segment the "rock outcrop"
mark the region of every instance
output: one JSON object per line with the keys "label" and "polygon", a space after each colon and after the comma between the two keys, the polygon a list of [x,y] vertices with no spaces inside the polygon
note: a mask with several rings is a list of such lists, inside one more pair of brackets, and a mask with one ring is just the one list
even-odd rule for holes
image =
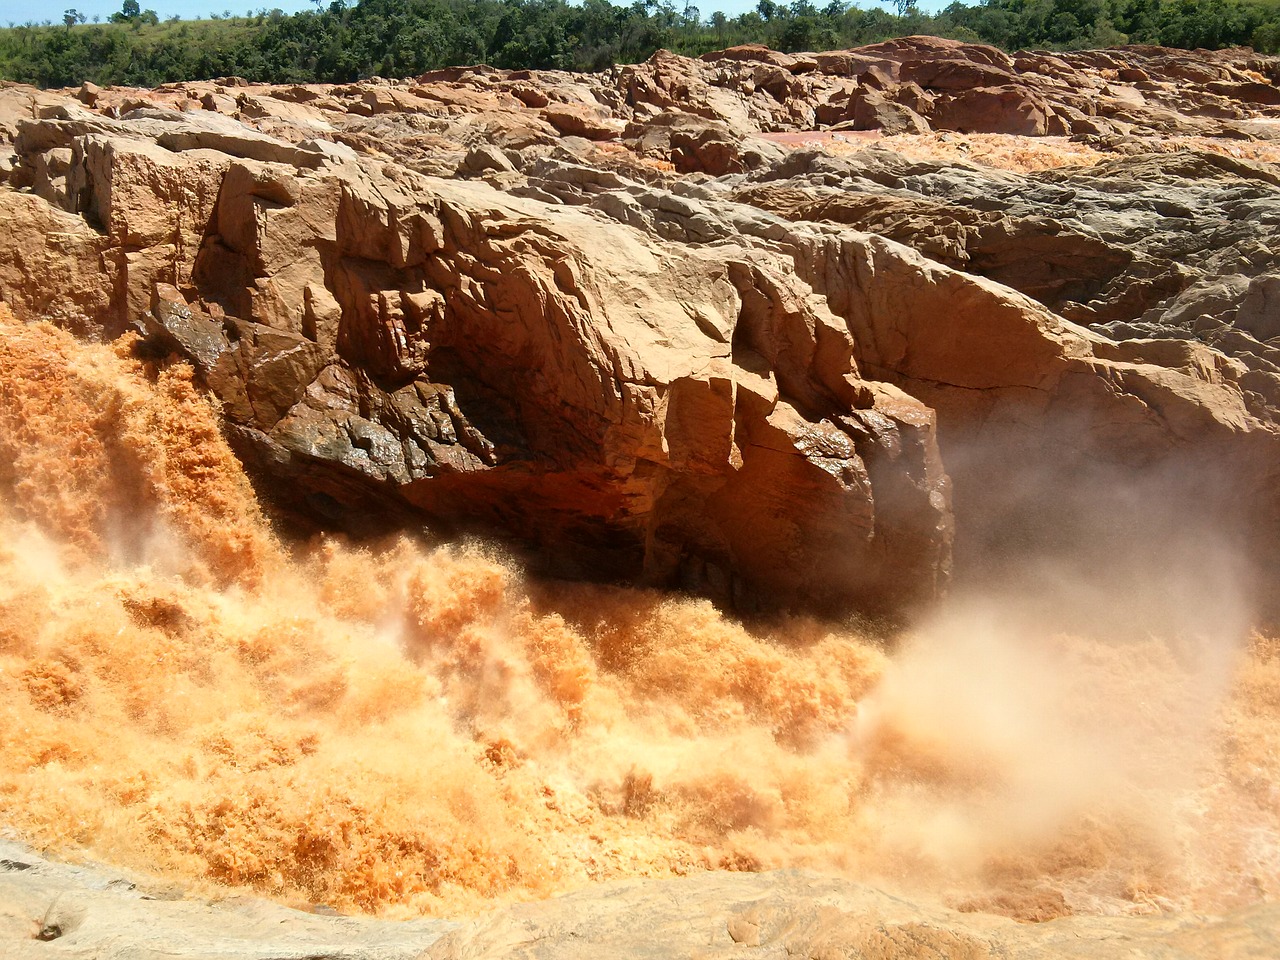
{"label": "rock outcrop", "polygon": [[[746,46],[692,60],[661,52],[648,62],[597,76],[475,68],[345,86],[170,85],[157,92],[1,90],[5,164],[0,206],[13,228],[0,238],[0,293],[22,318],[48,317],[87,336],[139,331],[142,350],[189,361],[222,405],[228,434],[282,511],[296,520],[364,532],[427,522],[438,533],[500,535],[546,572],[683,587],[741,607],[907,610],[946,589],[954,522],[968,542],[989,544],[1013,496],[1040,534],[1065,520],[1045,507],[1058,493],[1027,494],[1023,463],[1113,464],[1162,474],[1213,463],[1169,496],[1206,517],[1247,501],[1255,553],[1264,558],[1280,537],[1275,233],[1280,217],[1277,167],[1220,146],[1274,136],[1276,60],[1239,51],[1187,54],[1151,48],[1011,57],[991,48],[910,37],[857,50],[790,56]],[[1036,172],[907,159],[891,137],[945,131],[1082,137],[1103,162]],[[818,129],[828,145],[854,146],[875,126],[865,150],[801,148],[787,138]],[[1168,153],[1158,137],[1183,137],[1194,149]]]}
{"label": "rock outcrop", "polygon": [[[180,379],[195,411],[211,396],[226,434],[280,523],[363,535],[403,529],[499,539],[544,574],[681,588],[738,609],[908,614],[944,594],[955,571],[1023,584],[1048,554],[1063,597],[1133,553],[1158,568],[1166,542],[1194,541],[1197,568],[1245,559],[1269,587],[1280,557],[1280,60],[1242,51],[1188,53],[1152,48],[1019,55],[931,38],[904,38],[856,50],[790,55],[744,46],[691,59],[670,54],[594,76],[458,67],[402,82],[263,86],[231,80],[168,85],[160,90],[0,88],[0,297],[21,320],[49,320],[81,337],[115,341],[138,378]],[[868,955],[882,957],[1277,956],[1275,906],[1263,903],[1225,916],[1071,917],[1057,888],[1019,887],[1010,897],[921,904],[808,872],[712,873],[653,883],[603,886],[466,921],[367,922],[242,900],[213,905],[97,869],[68,867],[0,841],[0,952],[7,957],[375,957]],[[556,612],[550,643],[526,638],[531,667],[505,647],[509,626],[538,604],[525,594],[460,637],[503,637],[476,656],[555,693],[554,723],[535,734],[559,752],[581,735],[581,682],[607,657],[595,633],[555,647],[575,630]],[[728,634],[712,632],[663,669],[673,676],[695,661],[734,695],[706,712],[708,728],[750,782],[756,739],[726,739],[722,723],[767,688],[791,723],[826,709],[824,686],[789,680],[767,656],[736,673]],[[428,734],[468,727],[463,750],[496,784],[527,757],[473,719],[492,692],[427,684],[422,697],[454,706]],[[785,739],[800,765],[775,802],[812,790],[809,762],[863,763],[852,691],[811,752],[761,713],[759,743]],[[1232,706],[1221,723],[1235,785],[1261,806],[1273,800],[1250,750],[1235,742],[1250,707]],[[60,650],[24,689],[81,692],[73,651]],[[894,774],[913,792],[923,776],[965,779],[964,761],[929,772],[929,753]],[[352,589],[396,579],[401,553],[367,568],[360,552]],[[589,792],[599,810],[627,819],[644,770],[633,766],[620,805]],[[1122,901],[1137,910],[1173,905],[1136,878]],[[265,629],[225,654],[255,664],[276,635]],[[848,687],[850,653],[836,645],[815,662]],[[340,673],[301,692],[328,714]],[[532,810],[557,810],[551,774],[537,781]],[[863,790],[841,772],[822,812]],[[187,615],[156,598],[156,637]],[[644,717],[697,693],[692,684],[643,705]],[[219,487],[192,485],[184,502],[220,504]],[[395,600],[386,591],[362,606],[372,625]],[[523,726],[530,700],[513,693],[501,708]],[[1148,685],[1140,722],[1165,729]],[[73,751],[33,746],[54,773]],[[635,636],[652,629],[655,599],[636,615]],[[461,650],[448,671],[485,675]],[[1181,698],[1156,692],[1170,716],[1185,712]],[[760,869],[763,861],[724,859],[704,865]],[[41,632],[32,613],[8,634]],[[165,652],[153,673],[171,690]],[[196,450],[183,469],[211,472]],[[101,779],[83,756],[76,776]]]}

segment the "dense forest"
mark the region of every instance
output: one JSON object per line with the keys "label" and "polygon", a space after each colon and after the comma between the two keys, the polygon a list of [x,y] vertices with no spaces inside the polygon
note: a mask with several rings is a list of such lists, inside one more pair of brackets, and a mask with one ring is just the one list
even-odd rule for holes
{"label": "dense forest", "polygon": [[265,9],[250,17],[215,14],[205,21],[162,21],[135,0],[129,0],[104,24],[90,24],[74,9],[66,10],[60,21],[0,28],[0,78],[47,86],[69,86],[85,81],[150,86],[172,81],[235,75],[266,82],[346,82],[373,75],[404,77],[447,65],[485,63],[508,68],[604,69],[615,63],[641,61],[661,47],[692,55],[750,41],[786,51],[844,48],[909,34],[928,34],[989,43],[1008,49],[1034,48],[1065,49],[1145,42],[1186,48],[1249,45],[1265,53],[1280,51],[1280,0],[987,0],[971,7],[957,2],[935,14],[920,13],[912,0],[892,0],[893,11],[832,0],[820,8],[807,0],[785,4],[760,0],[754,10],[731,19],[720,12],[704,17],[696,6],[646,0],[619,7],[606,0],[373,0],[317,2],[317,10],[290,15]]}

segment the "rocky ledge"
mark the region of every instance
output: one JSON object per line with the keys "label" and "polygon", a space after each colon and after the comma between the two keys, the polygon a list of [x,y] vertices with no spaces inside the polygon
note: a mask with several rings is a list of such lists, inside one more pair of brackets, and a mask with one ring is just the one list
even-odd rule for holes
{"label": "rocky ledge", "polygon": [[596,76],[462,67],[403,82],[255,87],[238,80],[176,84],[153,90],[0,88],[0,295],[22,319],[50,319],[88,337],[140,333],[140,350],[189,362],[222,405],[228,435],[283,514],[300,523],[368,532],[425,523],[441,535],[499,535],[545,573],[689,588],[735,606],[906,612],[947,588],[955,531],[961,556],[1024,555],[1064,536],[1088,500],[1094,523],[1077,541],[1107,540],[1136,498],[1100,496],[1098,480],[1119,469],[1166,513],[1231,528],[1254,558],[1272,566],[1280,539],[1280,138],[1280,60],[1242,51],[1188,53],[1154,48],[1010,56],[988,47],[910,37],[856,50],[788,56],[749,46],[688,59],[667,53]]}

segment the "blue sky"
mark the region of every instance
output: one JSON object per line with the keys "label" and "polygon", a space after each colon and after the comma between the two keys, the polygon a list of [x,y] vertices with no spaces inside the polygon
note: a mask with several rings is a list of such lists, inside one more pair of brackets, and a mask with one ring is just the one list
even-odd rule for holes
{"label": "blue sky", "polygon": [[[29,21],[42,22],[47,18],[59,23],[65,9],[73,7],[91,18],[96,15],[105,21],[111,14],[121,9],[122,0],[0,0],[0,25],[7,26],[9,22],[22,23]],[[150,0],[138,0],[142,9],[154,9],[163,20],[175,14],[185,19],[204,18],[211,12],[219,12],[229,9],[236,15],[242,15],[250,10],[279,8],[291,12],[315,7],[305,0],[268,0],[255,4],[244,0]]]}
{"label": "blue sky", "polygon": [[[96,15],[103,20],[121,8],[122,0],[0,0],[0,26],[16,23],[52,21],[59,22],[65,9],[73,7],[91,18]],[[176,14],[185,19],[199,18],[229,9],[236,16],[262,8],[269,9],[277,7],[289,13],[314,7],[307,0],[263,0],[252,4],[249,0],[139,0],[142,9],[154,9],[164,20]],[[731,16],[754,8],[757,0],[705,0],[696,4],[704,18],[719,8]],[[922,9],[933,9],[950,0],[920,3]],[[858,5],[864,7],[875,6],[873,0],[858,0]],[[675,6],[681,6],[680,0],[675,0]]]}

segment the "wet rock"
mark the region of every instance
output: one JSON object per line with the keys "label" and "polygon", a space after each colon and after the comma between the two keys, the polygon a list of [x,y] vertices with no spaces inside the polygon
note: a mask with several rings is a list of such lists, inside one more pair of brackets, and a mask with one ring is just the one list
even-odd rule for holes
{"label": "wet rock", "polygon": [[147,348],[162,353],[175,353],[194,362],[199,371],[207,375],[215,366],[219,358],[230,346],[222,326],[207,315],[194,313],[181,293],[171,285],[157,282],[153,288],[151,309],[138,317],[137,326]]}

